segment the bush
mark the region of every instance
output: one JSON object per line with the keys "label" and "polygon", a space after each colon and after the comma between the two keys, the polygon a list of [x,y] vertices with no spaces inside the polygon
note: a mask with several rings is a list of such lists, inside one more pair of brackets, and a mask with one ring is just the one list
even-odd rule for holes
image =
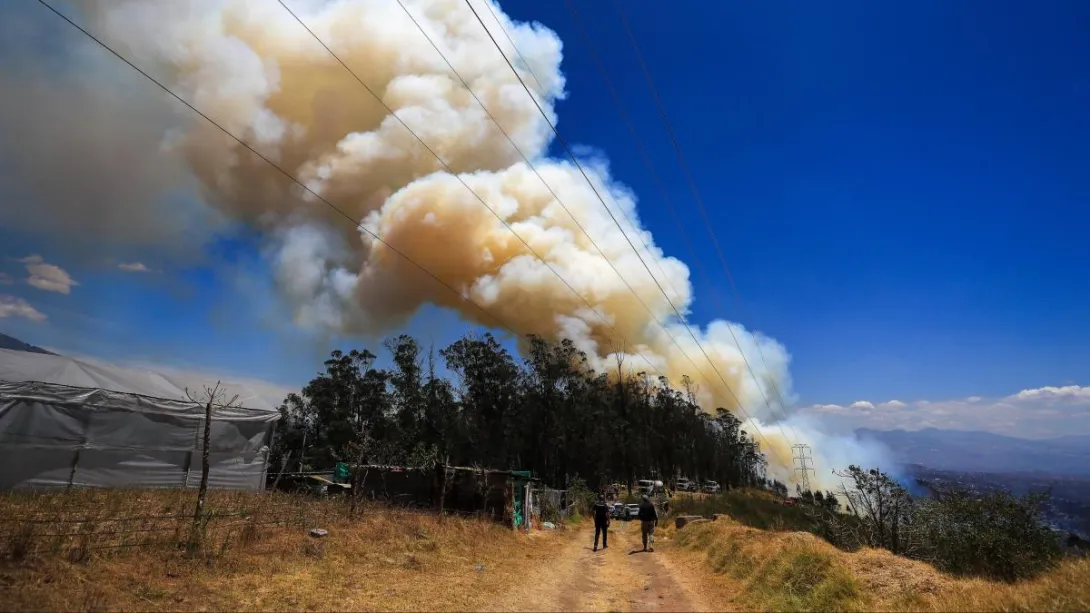
{"label": "bush", "polygon": [[920,557],[947,572],[982,576],[1007,581],[1013,581],[1033,576],[1051,567],[1061,555],[1060,544],[1054,532],[1040,520],[1039,506],[1048,495],[1036,494],[1018,497],[1006,492],[978,495],[966,489],[935,489],[933,498],[921,502],[914,523],[922,548]]}
{"label": "bush", "polygon": [[850,487],[841,492],[858,518],[861,529],[853,529],[841,518],[831,514],[825,523],[825,530],[817,532],[841,548],[852,549],[854,545],[881,547],[898,554],[928,562],[947,572],[1010,581],[1031,577],[1052,567],[1062,553],[1056,533],[1042,521],[1039,508],[1048,495],[1043,493],[1018,497],[1006,492],[979,494],[965,488],[928,486],[932,493],[931,498],[915,499],[892,478],[876,469],[864,470],[852,465],[844,476],[849,479]]}
{"label": "bush", "polygon": [[568,494],[569,498],[568,503],[573,506],[572,519],[579,517],[589,515],[597,496],[587,486],[585,480],[577,476],[571,478],[568,484]]}

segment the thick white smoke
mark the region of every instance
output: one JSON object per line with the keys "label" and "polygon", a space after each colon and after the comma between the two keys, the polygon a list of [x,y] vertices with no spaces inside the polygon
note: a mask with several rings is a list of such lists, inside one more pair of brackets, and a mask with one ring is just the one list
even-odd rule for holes
{"label": "thick white smoke", "polygon": [[[91,0],[76,3],[88,27],[223,126],[253,146],[374,233],[518,331],[573,340],[605,368],[621,350],[632,370],[664,371],[676,384],[684,374],[696,381],[701,404],[745,411],[766,424],[777,418],[763,403],[778,391],[790,398],[789,357],[782,344],[733,323],[717,320],[694,334],[736,397],[732,397],[669,303],[686,315],[693,296],[686,265],[665,255],[639,223],[634,195],[611,177],[605,164],[588,159],[586,167],[614,216],[638,226],[627,230],[655,278],[646,269],[576,166],[548,158],[549,126],[463,0],[404,0],[406,6],[513,140],[508,141],[395,0],[290,1],[291,8],[397,115],[390,115],[276,0]],[[339,332],[378,333],[400,326],[428,302],[457,310],[468,320],[492,326],[498,323],[296,186],[206,122],[194,119],[174,142],[209,203],[228,218],[261,226],[270,240],[267,253],[280,288],[300,325]],[[511,22],[498,8],[473,0],[507,57],[518,57],[492,15],[498,15],[528,65],[518,67],[555,124],[554,103],[565,95],[560,39],[542,25]],[[773,445],[769,460],[789,476],[790,450],[776,427],[760,430]],[[451,174],[401,123],[407,124],[457,175]],[[734,336],[757,372],[757,383],[747,371]],[[497,216],[537,252],[559,276],[537,259]],[[522,159],[528,157],[549,187]]]}

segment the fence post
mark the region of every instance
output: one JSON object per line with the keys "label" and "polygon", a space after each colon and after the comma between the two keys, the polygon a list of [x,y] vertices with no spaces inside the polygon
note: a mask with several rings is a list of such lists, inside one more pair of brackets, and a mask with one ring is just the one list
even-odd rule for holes
{"label": "fence post", "polygon": [[202,519],[208,483],[209,469],[211,417],[213,397],[210,396],[205,405],[205,420],[203,438],[201,477],[199,485],[197,500],[193,521],[193,534],[191,538],[191,545],[199,545],[200,531],[200,526]]}
{"label": "fence post", "polygon": [[531,493],[531,486],[529,481],[525,487],[524,501],[524,520],[527,534],[531,531],[532,516]]}

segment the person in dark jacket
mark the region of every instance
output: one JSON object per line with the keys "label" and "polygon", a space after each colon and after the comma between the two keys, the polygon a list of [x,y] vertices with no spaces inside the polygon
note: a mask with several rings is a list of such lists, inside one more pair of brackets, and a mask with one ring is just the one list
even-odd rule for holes
{"label": "person in dark jacket", "polygon": [[[653,535],[658,519],[658,512],[654,505],[651,501],[649,496],[644,495],[639,506],[638,518],[641,523],[641,532],[643,547],[643,551],[653,551]],[[651,539],[652,545],[649,550],[649,539]]]}
{"label": "person in dark jacket", "polygon": [[598,551],[599,534],[602,538],[602,549],[608,548],[608,528],[610,524],[610,516],[609,507],[606,502],[604,494],[599,494],[596,502],[593,507],[593,513],[595,529],[594,544],[594,551]]}

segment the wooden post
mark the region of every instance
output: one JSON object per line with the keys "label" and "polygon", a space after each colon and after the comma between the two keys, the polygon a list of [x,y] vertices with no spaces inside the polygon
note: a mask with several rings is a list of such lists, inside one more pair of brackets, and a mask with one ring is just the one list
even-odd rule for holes
{"label": "wooden post", "polygon": [[273,491],[277,490],[280,480],[283,475],[292,453],[292,450],[288,450],[285,456],[282,460],[281,468],[273,484],[272,489]]}
{"label": "wooden post", "polygon": [[306,437],[307,433],[305,429],[304,429],[300,451],[299,464],[299,473],[303,472],[303,462],[305,453],[305,449]]}
{"label": "wooden post", "polygon": [[205,502],[210,468],[209,464],[210,450],[210,438],[212,407],[214,395],[210,395],[205,405],[205,420],[203,438],[201,477],[199,485],[197,500],[193,521],[194,539],[199,538],[201,524]]}
{"label": "wooden post", "polygon": [[531,487],[529,482],[525,485],[525,490],[523,504],[524,507],[523,514],[524,521],[527,533],[529,533],[531,528],[532,510],[530,495],[531,497]]}

